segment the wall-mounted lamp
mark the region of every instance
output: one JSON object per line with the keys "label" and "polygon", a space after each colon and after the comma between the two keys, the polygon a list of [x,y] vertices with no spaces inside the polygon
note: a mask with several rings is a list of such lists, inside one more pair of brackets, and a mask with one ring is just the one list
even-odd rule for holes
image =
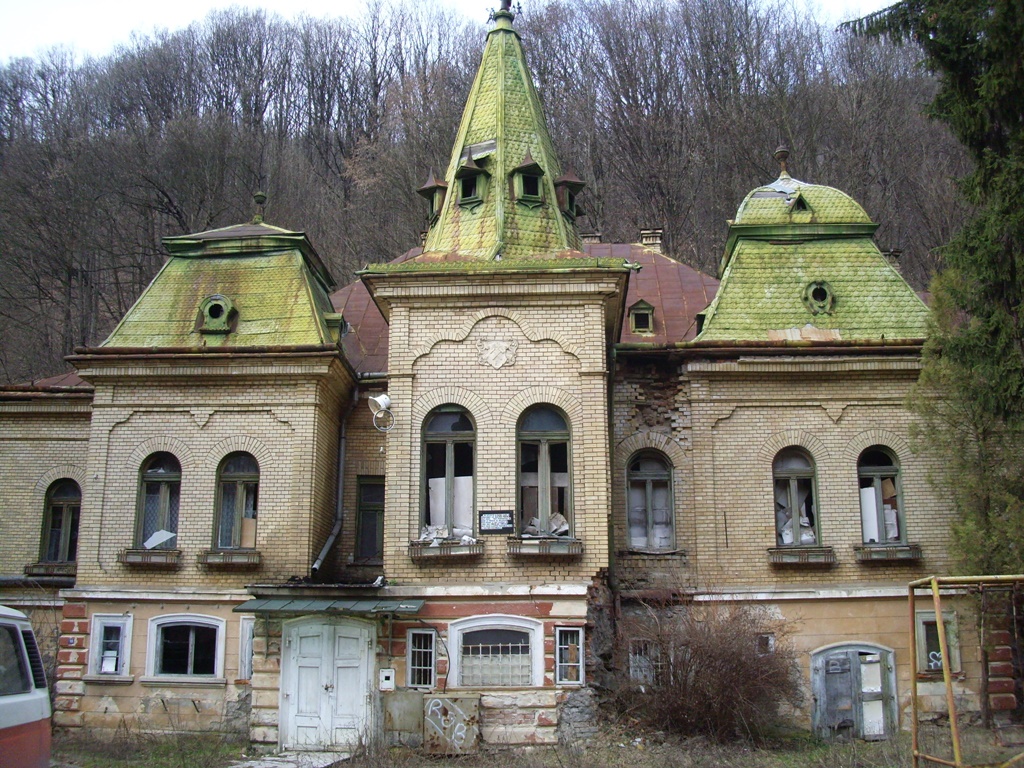
{"label": "wall-mounted lamp", "polygon": [[390,397],[385,393],[368,399],[370,409],[373,414],[373,425],[378,431],[385,432],[390,431],[393,427],[395,423],[394,417],[390,409],[391,405]]}

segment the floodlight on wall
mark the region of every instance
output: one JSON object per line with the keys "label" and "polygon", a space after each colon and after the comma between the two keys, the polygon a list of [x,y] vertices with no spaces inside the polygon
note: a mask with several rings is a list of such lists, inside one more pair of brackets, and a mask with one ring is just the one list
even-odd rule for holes
{"label": "floodlight on wall", "polygon": [[390,431],[393,427],[395,422],[394,417],[390,409],[391,405],[390,397],[386,394],[382,394],[368,399],[370,409],[373,414],[373,424],[376,429],[382,432]]}

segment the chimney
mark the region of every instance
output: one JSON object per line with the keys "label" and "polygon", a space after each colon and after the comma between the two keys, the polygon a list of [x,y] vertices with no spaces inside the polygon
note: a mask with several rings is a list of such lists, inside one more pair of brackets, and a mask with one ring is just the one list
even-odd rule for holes
{"label": "chimney", "polygon": [[581,237],[583,244],[600,244],[602,241],[602,236],[601,232],[593,232],[589,233],[582,233]]}
{"label": "chimney", "polygon": [[640,241],[642,245],[658,253],[662,253],[662,238],[663,230],[659,228],[657,229],[646,229],[640,231]]}

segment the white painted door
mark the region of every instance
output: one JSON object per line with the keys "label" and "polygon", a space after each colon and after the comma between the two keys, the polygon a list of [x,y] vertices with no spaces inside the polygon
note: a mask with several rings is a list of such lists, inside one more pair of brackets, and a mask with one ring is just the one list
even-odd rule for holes
{"label": "white painted door", "polygon": [[366,724],[369,705],[370,632],[368,626],[355,623],[333,623],[318,621],[308,621],[289,626],[285,632],[285,647],[281,695],[282,744],[283,748],[312,750],[353,745],[358,741]]}

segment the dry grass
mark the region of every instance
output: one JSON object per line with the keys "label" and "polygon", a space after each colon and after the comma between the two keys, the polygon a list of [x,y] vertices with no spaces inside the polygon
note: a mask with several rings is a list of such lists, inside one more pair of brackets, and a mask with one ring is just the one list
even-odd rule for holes
{"label": "dry grass", "polygon": [[[706,738],[684,738],[612,724],[603,724],[599,737],[563,746],[508,749],[487,749],[473,755],[441,758],[426,756],[413,750],[372,745],[345,765],[355,768],[438,768],[443,765],[459,768],[911,768],[910,737],[906,732],[887,742],[828,744],[801,733],[767,740],[758,746],[748,742],[721,744]],[[244,746],[222,738],[182,734],[161,738],[134,734],[109,742],[63,736],[55,739],[54,755],[58,768],[124,768],[131,765],[152,768],[226,768],[246,757]],[[965,757],[973,762],[999,762],[1020,751],[998,747],[992,732],[974,728],[965,731]],[[922,744],[939,756],[947,755],[949,730],[931,725],[922,732]]]}

